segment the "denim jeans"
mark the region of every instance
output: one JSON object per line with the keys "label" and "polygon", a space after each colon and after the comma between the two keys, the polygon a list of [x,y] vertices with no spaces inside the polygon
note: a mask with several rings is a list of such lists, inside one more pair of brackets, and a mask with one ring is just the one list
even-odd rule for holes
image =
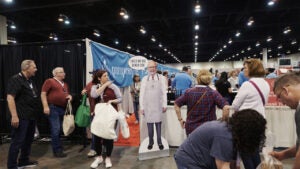
{"label": "denim jeans", "polygon": [[[95,150],[95,135],[91,133],[92,136],[91,141],[91,150]],[[95,116],[91,116],[90,121],[91,119],[91,123],[92,121],[94,117]]]}
{"label": "denim jeans", "polygon": [[51,142],[53,153],[61,152],[63,151],[62,144],[60,140],[60,135],[62,127],[62,119],[65,112],[64,112],[65,110],[63,108],[52,105],[50,105],[50,113],[48,117],[49,122],[51,127]]}
{"label": "denim jeans", "polygon": [[[11,142],[8,154],[7,167],[9,169],[17,169],[17,165],[18,155],[19,157],[19,163],[20,162],[28,162],[29,160],[29,156],[31,152],[31,145],[33,141],[34,137],[36,122],[35,120],[28,120],[20,119],[18,128],[13,128],[12,126],[11,133]],[[21,152],[20,157],[19,155],[20,151],[21,149]]]}
{"label": "denim jeans", "polygon": [[139,111],[138,113],[139,109],[139,102],[134,101],[133,103],[134,111],[135,116],[137,121],[139,121]]}

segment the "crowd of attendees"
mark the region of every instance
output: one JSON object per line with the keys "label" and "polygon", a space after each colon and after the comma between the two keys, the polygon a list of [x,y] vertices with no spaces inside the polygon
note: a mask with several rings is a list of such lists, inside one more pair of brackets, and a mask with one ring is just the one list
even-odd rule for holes
{"label": "crowd of attendees", "polygon": [[[266,126],[265,113],[265,108],[270,91],[273,90],[278,99],[296,111],[295,119],[298,139],[300,135],[300,116],[299,99],[300,74],[295,72],[289,72],[277,78],[276,70],[272,68],[265,69],[261,61],[257,59],[247,59],[242,70],[234,69],[228,72],[223,72],[201,69],[196,76],[189,66],[184,66],[181,72],[169,75],[167,71],[162,72],[157,70],[157,63],[149,60],[148,67],[148,75],[141,80],[139,75],[134,75],[130,90],[135,118],[135,124],[139,124],[141,115],[146,119],[149,138],[148,150],[152,149],[154,144],[153,135],[155,125],[159,150],[165,149],[161,139],[161,133],[162,113],[166,112],[167,106],[167,94],[170,90],[175,96],[174,109],[180,125],[186,132],[187,138],[177,150],[174,157],[178,168],[208,168],[229,169],[232,162],[241,159],[246,169],[255,169],[261,163],[259,153],[264,143]],[[53,77],[46,80],[43,85],[40,95],[32,78],[37,70],[34,60],[24,60],[21,65],[21,72],[11,77],[7,91],[8,106],[11,114],[12,138],[8,154],[7,168],[12,169],[37,165],[38,161],[31,161],[29,158],[36,125],[35,117],[37,106],[42,105],[44,114],[49,120],[51,132],[51,144],[54,157],[59,158],[66,157],[60,137],[63,115],[68,102],[72,100],[68,85],[64,81],[66,75],[62,67],[53,68]],[[90,102],[90,112],[92,119],[95,114],[94,110],[97,103],[104,103],[111,104],[116,111],[120,110],[119,106],[123,99],[119,87],[110,80],[107,70],[98,70],[91,72],[93,80],[82,90],[81,94],[87,94]],[[92,135],[91,150],[87,156],[96,158],[89,167],[96,168],[104,161],[106,168],[112,167],[111,157],[115,140]],[[299,139],[296,146],[281,152],[275,152],[269,153],[280,160],[291,157],[296,157],[295,169],[300,167],[300,158],[298,149]],[[187,105],[187,119],[182,119],[181,110],[182,105]],[[222,119],[216,120],[216,108],[223,109]],[[276,79],[272,90],[266,81],[269,77]],[[229,112],[230,107],[236,112],[230,117]],[[105,152],[103,157],[103,147]]]}

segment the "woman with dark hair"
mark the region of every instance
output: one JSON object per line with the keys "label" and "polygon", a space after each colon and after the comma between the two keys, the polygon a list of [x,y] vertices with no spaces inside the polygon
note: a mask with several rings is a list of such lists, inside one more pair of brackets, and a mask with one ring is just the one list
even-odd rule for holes
{"label": "woman with dark hair", "polygon": [[215,86],[217,90],[230,105],[232,103],[232,99],[231,98],[230,93],[232,93],[232,90],[231,85],[228,81],[228,76],[227,72],[222,72],[220,76],[219,80],[216,81]]}
{"label": "woman with dark hair", "polygon": [[256,111],[251,109],[247,109],[234,113],[228,121],[212,121],[204,123],[193,132],[188,137],[177,150],[174,156],[178,169],[230,169],[230,163],[236,160],[239,153],[248,154],[254,154],[258,148],[264,144],[265,138],[266,121],[263,116]]}
{"label": "woman with dark hair", "polygon": [[[94,98],[97,98],[99,103],[100,102],[110,104],[118,111],[118,104],[121,103],[122,99],[121,93],[118,87],[114,84],[109,79],[107,71],[103,70],[99,70],[95,75],[95,77],[93,81],[93,83],[97,84],[92,86],[90,95]],[[105,139],[97,136],[95,134],[95,149],[98,155],[95,159],[95,161],[91,164],[90,168],[97,168],[99,164],[103,162],[102,153],[102,146],[103,144],[106,148],[106,155],[105,164],[106,168],[108,168],[112,167],[111,159],[110,158],[113,148],[113,144],[114,140]]]}
{"label": "woman with dark hair", "polygon": [[139,96],[141,84],[140,80],[140,76],[137,74],[136,73],[133,77],[133,83],[130,87],[133,101],[134,112],[136,119],[135,124],[138,124],[139,122]]}
{"label": "woman with dark hair", "polygon": [[[265,118],[265,105],[268,101],[269,91],[270,93],[270,87],[268,83],[264,79],[265,74],[265,70],[262,63],[259,59],[249,59],[244,62],[244,74],[249,80],[243,83],[238,92],[232,104],[232,108],[236,111],[247,109],[253,109],[260,113]],[[260,157],[258,149],[255,155],[249,156],[241,153],[241,155],[245,169],[256,169],[261,162]]]}

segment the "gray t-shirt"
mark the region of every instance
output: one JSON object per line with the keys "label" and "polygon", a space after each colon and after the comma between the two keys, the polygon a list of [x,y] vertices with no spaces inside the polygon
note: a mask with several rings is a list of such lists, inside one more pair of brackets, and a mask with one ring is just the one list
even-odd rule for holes
{"label": "gray t-shirt", "polygon": [[175,155],[176,162],[183,166],[187,168],[208,169],[216,169],[215,159],[217,159],[228,162],[235,160],[236,154],[233,149],[232,135],[230,130],[228,128],[226,122],[215,121],[211,121],[205,123],[193,131],[178,149]]}
{"label": "gray t-shirt", "polygon": [[300,136],[300,103],[299,103],[296,109],[295,116],[296,131],[297,137],[296,146],[296,150],[298,150],[300,142],[299,138]]}

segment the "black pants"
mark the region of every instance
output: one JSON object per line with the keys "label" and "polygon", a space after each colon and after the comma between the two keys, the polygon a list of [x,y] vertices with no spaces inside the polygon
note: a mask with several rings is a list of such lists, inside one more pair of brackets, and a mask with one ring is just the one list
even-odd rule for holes
{"label": "black pants", "polygon": [[102,146],[103,144],[106,148],[106,156],[109,157],[110,157],[113,149],[113,144],[114,140],[110,140],[99,137],[95,135],[94,134],[94,138],[95,150],[99,156],[100,155],[102,154]]}
{"label": "black pants", "polygon": [[157,136],[157,141],[158,145],[161,145],[162,144],[161,137],[161,122],[156,122],[158,123],[147,123],[148,131],[149,141],[149,145],[153,145],[154,143],[153,137],[154,135],[154,124],[155,124]]}

